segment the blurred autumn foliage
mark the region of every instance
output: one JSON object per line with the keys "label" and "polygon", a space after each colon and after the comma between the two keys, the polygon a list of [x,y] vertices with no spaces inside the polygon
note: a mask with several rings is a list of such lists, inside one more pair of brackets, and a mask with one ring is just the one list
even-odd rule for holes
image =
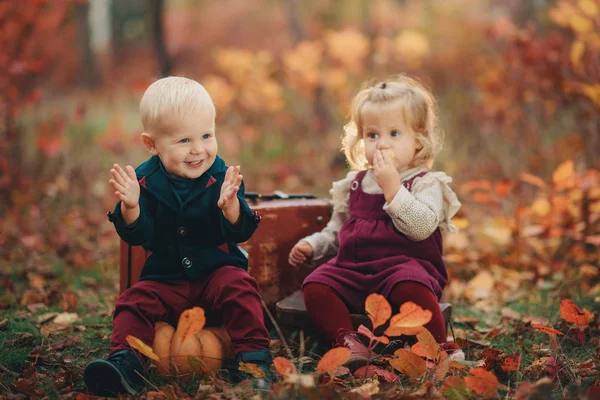
{"label": "blurred autumn foliage", "polygon": [[[490,0],[441,0],[314,1],[231,0],[212,2],[192,0],[111,2],[112,33],[120,40],[103,47],[91,47],[90,14],[100,2],[89,0],[0,1],[0,238],[0,308],[40,303],[71,308],[58,288],[43,280],[62,268],[69,271],[96,270],[116,274],[119,240],[104,215],[116,202],[108,186],[109,168],[115,162],[136,165],[148,156],[141,147],[137,105],[144,89],[163,70],[197,79],[207,87],[217,105],[219,151],[229,164],[241,163],[248,191],[310,192],[325,197],[332,182],[344,176],[346,164],[339,150],[341,132],[351,97],[364,80],[403,72],[418,78],[431,87],[438,100],[446,146],[434,165],[452,176],[463,207],[455,223],[462,231],[444,238],[451,279],[445,298],[452,301],[465,301],[483,311],[520,299],[531,299],[543,285],[557,285],[557,296],[600,295],[599,271],[600,221],[600,174],[597,154],[600,149],[600,0],[561,0],[530,2]],[[470,388],[490,378],[475,368]],[[15,287],[10,277],[26,277],[24,288]],[[156,13],[161,13],[163,32],[156,30]],[[451,390],[465,383],[446,379]],[[503,357],[501,363],[517,362]]]}

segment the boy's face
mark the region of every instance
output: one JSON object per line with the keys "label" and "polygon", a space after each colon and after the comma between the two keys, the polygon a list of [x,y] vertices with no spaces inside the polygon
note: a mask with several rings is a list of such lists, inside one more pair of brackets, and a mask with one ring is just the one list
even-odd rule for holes
{"label": "boy's face", "polygon": [[216,158],[218,148],[214,128],[214,112],[207,107],[200,111],[189,114],[182,118],[172,118],[168,121],[164,121],[162,132],[151,136],[146,133],[142,134],[142,139],[152,154],[159,156],[167,171],[172,175],[183,178],[194,179],[199,177],[211,167]]}

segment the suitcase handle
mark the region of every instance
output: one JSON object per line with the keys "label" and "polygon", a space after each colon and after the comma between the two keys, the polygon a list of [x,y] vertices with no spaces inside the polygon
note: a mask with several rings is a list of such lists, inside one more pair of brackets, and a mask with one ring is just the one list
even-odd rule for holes
{"label": "suitcase handle", "polygon": [[272,193],[273,194],[264,195],[257,192],[245,192],[245,198],[251,200],[267,200],[288,199],[315,199],[316,196],[309,194],[305,194],[289,195],[281,191],[277,190]]}

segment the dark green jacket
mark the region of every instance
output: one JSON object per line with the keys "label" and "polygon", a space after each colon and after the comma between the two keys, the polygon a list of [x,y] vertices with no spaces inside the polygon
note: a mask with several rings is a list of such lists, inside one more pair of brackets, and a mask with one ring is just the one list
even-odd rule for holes
{"label": "dark green jacket", "polygon": [[120,202],[116,206],[114,213],[109,213],[109,218],[114,224],[117,232],[124,241],[133,246],[141,246],[147,251],[147,257],[139,280],[190,280],[202,278],[222,266],[233,265],[247,270],[248,266],[247,254],[236,244],[248,240],[257,228],[260,217],[250,209],[244,198],[244,183],[237,194],[240,204],[241,217],[237,225],[233,226],[223,215],[217,204],[227,167],[221,158],[217,157],[211,168],[200,177],[181,205],[178,200],[168,178],[161,167],[159,156],[153,156],[136,169],[137,178],[140,183],[140,217],[130,225],[126,225],[121,213]]}

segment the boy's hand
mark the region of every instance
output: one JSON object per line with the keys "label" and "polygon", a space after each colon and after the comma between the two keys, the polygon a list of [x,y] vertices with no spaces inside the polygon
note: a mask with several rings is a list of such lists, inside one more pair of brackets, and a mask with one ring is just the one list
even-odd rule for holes
{"label": "boy's hand", "polygon": [[115,163],[111,171],[113,178],[108,181],[113,187],[115,191],[114,194],[122,203],[127,209],[132,209],[137,207],[139,203],[140,192],[140,188],[135,171],[132,166],[127,165],[124,171],[118,164]]}
{"label": "boy's hand", "polygon": [[386,201],[389,204],[393,199],[401,185],[400,180],[400,176],[389,155],[384,151],[377,150],[374,155],[373,165],[376,178],[378,184],[384,193]]}
{"label": "boy's hand", "polygon": [[225,211],[231,207],[239,203],[236,196],[238,192],[243,179],[243,177],[240,173],[240,166],[235,167],[231,166],[227,170],[225,176],[221,189],[220,197],[218,201],[218,207]]}
{"label": "boy's hand", "polygon": [[312,258],[313,254],[313,248],[308,242],[304,241],[299,241],[292,249],[289,255],[289,264],[295,267],[301,264],[305,263]]}

